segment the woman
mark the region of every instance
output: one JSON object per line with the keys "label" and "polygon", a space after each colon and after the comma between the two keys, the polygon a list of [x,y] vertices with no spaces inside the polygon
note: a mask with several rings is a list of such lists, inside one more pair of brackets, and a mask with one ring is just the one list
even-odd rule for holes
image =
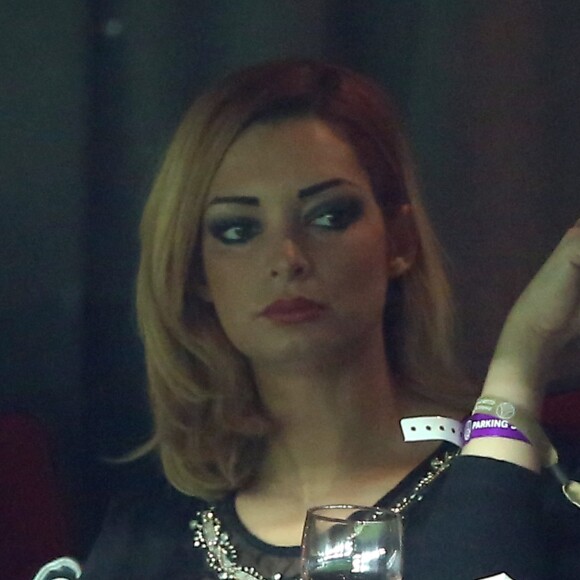
{"label": "woman", "polygon": [[[345,69],[314,62],[284,62],[261,65],[236,74],[196,101],[179,128],[149,199],[142,223],[142,257],[138,283],[138,308],[145,345],[155,432],[148,449],[159,453],[164,477],[138,497],[114,503],[82,578],[289,578],[298,574],[297,550],[307,507],[331,503],[376,504],[401,512],[405,517],[406,578],[477,578],[503,572],[525,580],[549,577],[573,536],[550,537],[542,506],[542,493],[554,493],[555,484],[544,484],[538,475],[540,456],[532,444],[500,436],[474,438],[461,450],[441,441],[404,442],[399,422],[404,417],[440,415],[460,419],[468,414],[475,398],[459,375],[452,360],[450,298],[437,244],[419,200],[409,152],[390,104],[373,82]],[[553,354],[578,331],[580,227],[573,227],[509,315],[482,394],[499,395],[533,415],[541,404],[541,375]],[[580,512],[558,498],[558,509],[577,526]]]}

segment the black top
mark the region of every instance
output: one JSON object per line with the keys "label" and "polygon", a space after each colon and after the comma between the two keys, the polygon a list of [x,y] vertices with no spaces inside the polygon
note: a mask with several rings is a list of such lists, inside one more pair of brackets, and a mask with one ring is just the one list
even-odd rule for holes
{"label": "black top", "polygon": [[[547,474],[541,476],[510,463],[481,457],[458,456],[428,485],[422,487],[404,511],[404,580],[474,580],[504,572],[516,580],[578,580],[580,576],[580,511],[565,500],[556,481]],[[282,573],[284,579],[298,575],[299,547],[277,547],[265,543],[251,534],[237,517],[233,494],[211,506],[202,500],[179,493],[162,480],[153,481],[139,492],[120,497],[112,503],[102,531],[85,565],[82,580],[215,580],[219,576],[207,565],[207,549],[203,546],[194,546],[199,535],[191,524],[199,512],[210,509],[228,537],[227,548],[237,554],[236,565],[253,566],[266,579]],[[438,466],[453,446],[445,444],[378,502],[379,506],[392,507],[414,492],[418,483],[432,468],[433,458]]]}

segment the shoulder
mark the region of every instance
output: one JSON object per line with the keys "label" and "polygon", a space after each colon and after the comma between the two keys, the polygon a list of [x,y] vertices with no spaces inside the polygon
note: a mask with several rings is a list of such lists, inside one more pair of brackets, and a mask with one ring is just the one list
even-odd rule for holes
{"label": "shoulder", "polygon": [[113,579],[178,577],[177,570],[183,568],[195,569],[195,554],[191,548],[192,538],[189,523],[207,504],[203,499],[186,495],[173,488],[162,475],[152,474],[148,478],[135,482],[134,486],[119,493],[112,499],[100,534],[91,551],[83,570],[83,580]]}
{"label": "shoulder", "polygon": [[121,525],[134,531],[152,529],[169,531],[173,527],[194,516],[205,504],[204,500],[183,494],[174,488],[164,478],[157,478],[147,482],[140,482],[132,489],[126,489],[120,492],[111,500],[105,521],[105,527]]}
{"label": "shoulder", "polygon": [[[550,472],[539,474],[514,464],[496,459],[473,456],[457,456],[421,502],[414,504],[406,521],[408,554],[417,553],[417,558],[410,558],[410,572],[417,568],[419,578],[430,570],[434,577],[465,577],[476,578],[489,576],[492,569],[503,570],[516,578],[545,578],[548,570],[557,571],[556,577],[562,580],[575,577],[570,575],[570,569],[578,570],[580,549],[580,510],[565,499],[558,482]],[[451,545],[463,546],[459,556],[451,563],[458,568],[455,575],[449,572],[450,560],[444,557]],[[572,476],[574,466],[568,463],[566,467]]]}

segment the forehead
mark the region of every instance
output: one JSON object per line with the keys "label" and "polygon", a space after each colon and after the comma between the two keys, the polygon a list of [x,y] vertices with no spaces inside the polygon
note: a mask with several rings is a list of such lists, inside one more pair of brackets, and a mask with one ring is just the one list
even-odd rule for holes
{"label": "forehead", "polygon": [[245,188],[251,193],[264,188],[274,186],[294,190],[302,188],[314,183],[337,178],[352,182],[366,189],[370,189],[370,180],[357,158],[356,152],[340,132],[327,123],[319,119],[307,117],[253,125],[246,129],[227,151],[222,162],[215,175],[210,188],[209,202],[215,196],[230,192],[244,193]]}

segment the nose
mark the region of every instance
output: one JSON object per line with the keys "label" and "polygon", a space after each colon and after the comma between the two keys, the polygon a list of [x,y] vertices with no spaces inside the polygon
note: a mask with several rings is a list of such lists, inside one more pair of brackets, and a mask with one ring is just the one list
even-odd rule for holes
{"label": "nose", "polygon": [[270,273],[271,277],[275,278],[283,276],[290,280],[298,277],[302,277],[308,274],[311,268],[310,263],[303,250],[295,239],[288,237],[281,242],[281,250],[274,259],[272,265]]}

